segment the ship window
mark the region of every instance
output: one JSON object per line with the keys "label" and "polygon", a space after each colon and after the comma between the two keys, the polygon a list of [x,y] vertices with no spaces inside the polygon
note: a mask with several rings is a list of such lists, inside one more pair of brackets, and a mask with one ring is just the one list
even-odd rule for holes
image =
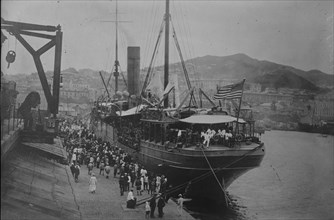
{"label": "ship window", "polygon": [[161,125],[161,129],[162,127],[161,131],[161,135],[162,139],[161,140],[163,146],[165,142],[165,137],[166,139],[165,134],[165,126]]}
{"label": "ship window", "polygon": [[149,141],[153,141],[154,139],[154,124],[149,123]]}
{"label": "ship window", "polygon": [[162,138],[162,132],[161,125],[159,124],[155,124],[155,130],[154,128],[155,132],[155,141],[157,142],[161,142]]}
{"label": "ship window", "polygon": [[149,138],[149,134],[150,136],[149,131],[149,127],[148,123],[145,123],[145,122],[141,125],[143,126],[142,131],[143,129],[143,136],[145,140],[148,140]]}

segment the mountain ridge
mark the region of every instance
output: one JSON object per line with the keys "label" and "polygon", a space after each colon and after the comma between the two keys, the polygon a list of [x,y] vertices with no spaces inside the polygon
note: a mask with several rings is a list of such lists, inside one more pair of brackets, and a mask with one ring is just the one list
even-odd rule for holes
{"label": "mountain ridge", "polygon": [[[261,76],[268,78],[267,74],[279,73],[283,81],[291,75],[290,78],[298,81],[291,84],[298,85],[299,83],[301,88],[307,89],[307,85],[309,85],[311,90],[316,90],[312,83],[317,87],[334,87],[334,76],[323,72],[319,70],[314,70],[304,71],[291,66],[284,65],[265,60],[258,60],[248,56],[248,55],[241,53],[232,55],[226,56],[216,56],[208,55],[187,60],[186,63],[197,64],[197,72],[202,73],[201,76],[204,76],[212,78],[237,79],[246,78],[248,82],[259,83],[262,85],[264,83],[260,80]],[[294,87],[291,85],[287,84],[288,89]],[[278,84],[285,85],[278,82]],[[269,84],[275,84],[274,82]]]}
{"label": "mountain ridge", "polygon": [[[194,66],[197,68],[188,68],[189,74],[196,72],[200,78],[205,79],[209,78],[214,79],[239,80],[245,78],[247,82],[258,83],[263,87],[283,87],[309,90],[313,91],[317,91],[319,87],[334,88],[334,76],[315,69],[307,71],[301,70],[294,67],[276,63],[265,60],[259,60],[251,57],[243,53],[232,54],[234,55],[222,56],[207,55],[190,59],[185,62],[187,66]],[[77,81],[89,81],[95,86],[102,82],[100,80],[99,71],[88,68],[75,69],[72,66],[61,71],[64,78],[68,74],[72,75],[70,78],[74,77]],[[181,70],[180,62],[171,64],[171,65]],[[108,78],[110,73],[102,71],[103,76]],[[47,71],[46,74],[51,76],[53,71]],[[162,66],[155,68],[162,70]]]}

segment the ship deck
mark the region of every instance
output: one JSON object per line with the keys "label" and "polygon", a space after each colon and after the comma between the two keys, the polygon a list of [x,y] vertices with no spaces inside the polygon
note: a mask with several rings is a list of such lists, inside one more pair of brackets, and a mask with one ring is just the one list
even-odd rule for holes
{"label": "ship deck", "polygon": [[[259,146],[259,145],[260,144],[256,143],[247,144],[243,142],[239,144],[237,144],[233,147],[229,147],[221,145],[211,145],[208,147],[203,149],[206,151],[219,151],[223,150],[227,151],[244,150],[252,150]],[[182,149],[184,150],[188,150],[197,151],[201,150],[199,147],[195,146],[192,146],[188,147]]]}

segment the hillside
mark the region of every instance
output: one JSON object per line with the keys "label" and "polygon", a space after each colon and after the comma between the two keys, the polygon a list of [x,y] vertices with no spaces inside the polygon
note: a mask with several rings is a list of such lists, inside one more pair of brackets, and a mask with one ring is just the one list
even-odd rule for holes
{"label": "hillside", "polygon": [[254,81],[261,84],[263,87],[268,88],[287,88],[300,89],[313,91],[317,91],[320,89],[312,83],[307,80],[288,70],[280,69],[278,69],[274,71],[274,72],[262,75],[255,78]]}
{"label": "hillside", "polygon": [[[334,87],[334,75],[327,74],[317,70],[304,71],[293,67],[279,64],[264,60],[258,60],[250,57],[244,54],[239,53],[234,55],[226,56],[209,56],[200,57],[188,60],[186,62],[190,74],[196,69],[196,75],[203,79],[211,78],[216,79],[236,80],[245,78],[249,82],[260,83],[263,88],[270,87],[280,88],[279,87],[303,89],[314,91],[318,91],[318,88]],[[104,88],[99,74],[99,71],[90,69],[89,68],[76,70],[75,68],[69,68],[62,71],[63,81],[72,80],[77,83],[89,84],[93,88]],[[9,79],[15,80],[15,78],[22,80],[26,80],[27,75],[19,75],[15,76],[8,76]],[[171,69],[181,69],[180,63],[173,63]],[[102,72],[102,73],[106,81],[109,77],[110,73]],[[49,78],[52,76],[52,71],[46,71]],[[120,85],[124,84],[122,79],[120,76],[119,81]],[[163,66],[155,67],[163,72]],[[114,85],[113,76],[111,79],[111,87]],[[184,78],[180,76],[181,80]],[[192,68],[194,65],[196,68]]]}
{"label": "hillside", "polygon": [[[286,87],[290,88],[302,88],[314,90],[318,87],[325,87],[334,86],[334,76],[317,70],[304,71],[290,66],[287,66],[263,60],[261,61],[250,57],[244,54],[235,54],[235,55],[219,57],[217,56],[207,56],[195,58],[185,62],[196,66],[197,72],[204,78],[212,77],[212,78],[235,79],[239,79],[246,78],[248,82],[253,82],[265,85],[272,85],[285,86],[289,79],[294,81]],[[275,74],[279,75],[270,80]],[[261,77],[265,77],[265,80],[261,80]]]}

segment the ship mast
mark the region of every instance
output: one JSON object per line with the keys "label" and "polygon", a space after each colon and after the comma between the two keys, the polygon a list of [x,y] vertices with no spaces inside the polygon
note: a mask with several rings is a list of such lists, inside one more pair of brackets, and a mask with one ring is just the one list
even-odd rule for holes
{"label": "ship mast", "polygon": [[[170,19],[169,6],[169,0],[166,0],[166,4],[165,21],[165,55],[164,62],[165,60],[164,67],[164,89],[166,88],[169,82],[169,23]],[[166,98],[164,101],[164,107],[167,108],[168,106],[169,101],[168,98],[168,94]]]}
{"label": "ship mast", "polygon": [[117,0],[116,1],[116,19],[115,23],[116,29],[116,38],[115,55],[115,61],[114,65],[115,69],[114,73],[115,81],[115,93],[117,93],[118,89],[118,83],[119,69],[118,52],[118,13]]}
{"label": "ship mast", "polygon": [[[189,91],[193,90],[191,86],[188,74],[185,65],[179,44],[177,40],[175,30],[171,21],[171,17],[169,8],[169,4],[170,0],[166,0],[166,8],[164,16],[163,21],[160,28],[158,37],[156,42],[151,60],[148,69],[145,80],[143,84],[141,95],[144,97],[146,96],[146,91],[149,84],[150,78],[152,74],[154,61],[157,54],[159,43],[160,43],[163,30],[165,30],[165,41],[164,62],[164,90],[166,89],[169,83],[169,34],[170,24],[172,25],[173,35],[179,54],[184,72],[187,84]],[[164,103],[164,108],[168,108],[169,104],[168,93],[164,95],[163,100],[158,104],[160,105],[163,101]],[[193,92],[191,92],[191,100],[193,100],[196,106],[196,102],[194,97],[193,96]]]}

